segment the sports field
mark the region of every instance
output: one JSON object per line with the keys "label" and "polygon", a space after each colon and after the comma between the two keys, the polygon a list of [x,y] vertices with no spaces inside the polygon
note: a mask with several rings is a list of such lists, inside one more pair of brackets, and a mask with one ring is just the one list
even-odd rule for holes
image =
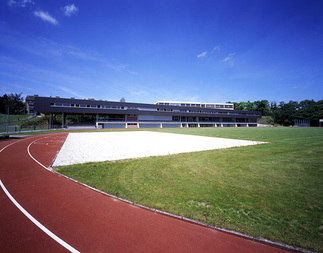
{"label": "sports field", "polygon": [[82,164],[56,168],[62,173],[108,193],[151,207],[250,235],[288,244],[299,247],[322,252],[323,230],[323,129],[317,128],[202,128],[190,129],[159,129],[158,131],[205,136],[269,142],[269,144],[171,155],[119,161]]}

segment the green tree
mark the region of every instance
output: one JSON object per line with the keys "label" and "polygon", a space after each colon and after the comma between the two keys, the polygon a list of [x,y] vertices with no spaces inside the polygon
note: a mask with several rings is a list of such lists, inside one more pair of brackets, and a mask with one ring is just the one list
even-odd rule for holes
{"label": "green tree", "polygon": [[318,126],[319,122],[319,119],[323,119],[323,99],[316,102],[313,100],[304,100],[300,102],[294,101],[290,101],[287,103],[282,101],[278,104],[274,101],[270,103],[266,100],[258,100],[253,102],[247,101],[249,102],[233,102],[235,110],[250,110],[261,111],[263,116],[273,116],[274,123],[286,126],[294,125],[294,119],[309,119],[311,123],[311,126]]}
{"label": "green tree", "polygon": [[315,112],[313,116],[313,118],[315,121],[316,119],[318,123],[319,119],[323,119],[323,100],[320,100],[316,102],[315,108]]}
{"label": "green tree", "polygon": [[234,102],[234,108],[237,110],[255,110],[254,103],[249,101],[247,102]]}
{"label": "green tree", "polygon": [[287,126],[294,125],[294,121],[297,117],[299,107],[299,103],[296,101],[290,101],[287,103],[286,103],[283,101],[279,103],[273,114],[273,117],[275,121],[275,123],[285,126]]}
{"label": "green tree", "polygon": [[25,106],[23,100],[22,93],[19,94],[15,93],[16,94],[10,93],[12,94],[5,94],[2,96],[0,96],[0,113],[4,114],[8,113],[8,106],[9,108],[9,113],[12,114],[17,115],[26,113],[25,112]]}
{"label": "green tree", "polygon": [[258,100],[253,102],[254,106],[254,110],[259,111],[261,111],[263,116],[270,116],[270,110],[269,101],[267,100]]}

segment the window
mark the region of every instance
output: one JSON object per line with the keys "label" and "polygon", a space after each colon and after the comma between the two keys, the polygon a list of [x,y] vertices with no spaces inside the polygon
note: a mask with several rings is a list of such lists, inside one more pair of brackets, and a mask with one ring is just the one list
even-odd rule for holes
{"label": "window", "polygon": [[138,108],[139,110],[144,111],[156,111],[159,109],[151,108]]}

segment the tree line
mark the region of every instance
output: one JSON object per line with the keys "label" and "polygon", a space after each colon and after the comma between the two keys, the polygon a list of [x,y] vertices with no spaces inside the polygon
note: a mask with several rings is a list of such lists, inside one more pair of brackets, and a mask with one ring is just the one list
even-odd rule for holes
{"label": "tree line", "polygon": [[15,93],[16,94],[10,93],[12,94],[5,94],[2,96],[0,96],[0,113],[3,114],[7,114],[8,112],[8,106],[9,108],[9,114],[16,115],[20,115],[25,114],[25,107],[24,98],[22,97],[22,93],[19,94]]}
{"label": "tree line", "polygon": [[260,100],[252,102],[249,101],[245,102],[233,102],[235,110],[248,110],[261,111],[263,116],[272,116],[273,123],[281,125],[286,126],[294,125],[294,119],[306,120],[310,120],[311,126],[319,126],[319,119],[323,119],[323,100],[316,101],[312,100],[304,100],[299,102],[295,101],[290,101],[287,103],[283,101],[279,102],[270,102],[267,100]]}

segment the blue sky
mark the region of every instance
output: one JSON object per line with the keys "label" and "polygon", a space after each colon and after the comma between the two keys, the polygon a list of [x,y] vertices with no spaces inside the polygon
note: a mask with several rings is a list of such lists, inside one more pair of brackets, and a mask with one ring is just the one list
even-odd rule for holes
{"label": "blue sky", "polygon": [[323,0],[242,0],[209,0],[120,0],[116,1],[102,0],[89,1],[85,0],[66,1],[62,0],[0,0],[0,94],[22,92],[23,96],[30,95],[90,98],[117,101],[123,96],[128,102],[154,103],[159,100],[213,102],[269,100],[278,102],[282,101],[311,99],[318,100],[323,99]]}

